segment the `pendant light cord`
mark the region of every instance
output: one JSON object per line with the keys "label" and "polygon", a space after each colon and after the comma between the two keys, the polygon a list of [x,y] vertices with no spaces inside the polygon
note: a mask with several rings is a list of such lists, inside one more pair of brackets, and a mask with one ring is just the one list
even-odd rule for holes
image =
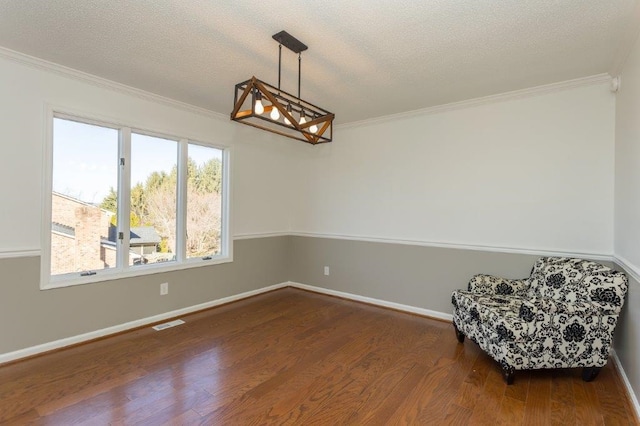
{"label": "pendant light cord", "polygon": [[278,90],[280,90],[281,80],[281,64],[282,48],[282,44],[279,44],[279,58],[278,77]]}
{"label": "pendant light cord", "polygon": [[299,56],[298,61],[299,62],[298,67],[298,99],[301,99],[300,93],[301,81],[301,55],[299,52]]}

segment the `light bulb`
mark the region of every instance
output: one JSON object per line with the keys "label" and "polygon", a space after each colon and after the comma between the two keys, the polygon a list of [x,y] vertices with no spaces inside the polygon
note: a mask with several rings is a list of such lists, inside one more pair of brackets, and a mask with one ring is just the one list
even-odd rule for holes
{"label": "light bulb", "polygon": [[256,89],[254,93],[255,93],[255,101],[254,110],[256,114],[260,115],[264,113],[264,106],[262,103],[262,93],[258,90]]}
{"label": "light bulb", "polygon": [[315,124],[311,126],[310,125],[309,129],[311,133],[315,133],[318,131],[318,127]]}
{"label": "light bulb", "polygon": [[[272,109],[270,114],[270,118],[275,121],[279,119],[280,117],[280,113],[278,109],[274,106],[272,106]],[[286,118],[285,121],[286,123]]]}
{"label": "light bulb", "polygon": [[255,103],[255,113],[259,115],[264,113],[264,107],[261,100],[259,99],[257,99]]}
{"label": "light bulb", "polygon": [[307,120],[306,119],[304,115],[302,116],[301,117],[299,123],[301,125],[305,124]]}

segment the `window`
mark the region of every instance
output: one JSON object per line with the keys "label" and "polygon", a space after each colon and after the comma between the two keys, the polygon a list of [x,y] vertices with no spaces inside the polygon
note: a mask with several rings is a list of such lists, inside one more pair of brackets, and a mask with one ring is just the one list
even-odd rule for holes
{"label": "window", "polygon": [[156,134],[129,127],[82,119],[62,114],[52,113],[49,174],[51,187],[44,217],[47,253],[43,258],[43,288],[69,285],[195,266],[202,266],[231,260],[228,230],[228,150],[184,139]]}
{"label": "window", "polygon": [[206,147],[193,144],[189,144],[188,148],[187,187],[187,200],[186,223],[187,237],[186,254],[187,258],[208,257],[216,256],[220,253],[221,245],[220,222],[222,215],[221,178],[222,162],[221,151]]}
{"label": "window", "polygon": [[129,243],[130,258],[129,263],[135,265],[172,261],[176,261],[177,213],[177,168],[178,142],[132,132],[131,141],[130,238]]}
{"label": "window", "polygon": [[53,185],[51,219],[51,274],[56,275],[113,268],[116,264],[115,247],[105,243],[108,239],[110,224],[117,214],[117,207],[114,202],[112,210],[106,211],[97,207],[96,203],[107,199],[108,195],[105,189],[118,187],[118,131],[110,128],[58,119],[54,119],[55,143],[53,149]]}

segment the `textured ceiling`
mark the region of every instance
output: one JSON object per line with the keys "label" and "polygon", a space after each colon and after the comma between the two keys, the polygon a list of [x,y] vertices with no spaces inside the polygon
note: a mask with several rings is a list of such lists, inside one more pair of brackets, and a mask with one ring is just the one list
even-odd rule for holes
{"label": "textured ceiling", "polygon": [[[277,44],[270,36],[283,28],[310,47],[302,56],[302,98],[336,113],[336,123],[344,123],[608,72],[623,59],[628,36],[635,31],[638,0],[502,0],[403,0],[315,1],[115,0],[0,0],[0,46],[227,115],[232,108],[234,84],[254,76],[277,85]],[[297,82],[297,56],[283,48],[283,89],[295,94]]]}

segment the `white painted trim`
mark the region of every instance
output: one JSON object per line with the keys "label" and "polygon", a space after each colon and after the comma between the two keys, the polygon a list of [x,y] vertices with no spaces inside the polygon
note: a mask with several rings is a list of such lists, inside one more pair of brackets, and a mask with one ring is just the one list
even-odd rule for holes
{"label": "white painted trim", "polygon": [[289,286],[300,289],[311,291],[317,293],[340,297],[346,299],[361,302],[405,312],[416,314],[441,320],[452,321],[452,315],[447,313],[406,305],[349,293],[294,282],[288,282]]}
{"label": "white painted trim", "polygon": [[[576,257],[603,261],[616,262],[625,268],[630,275],[636,274],[635,278],[640,282],[640,270],[631,266],[629,262],[620,257],[609,254],[586,252],[570,252],[559,250],[535,249],[468,244],[452,243],[437,241],[415,240],[407,240],[379,237],[374,237],[347,235],[304,232],[275,232],[237,234],[232,237],[232,241],[275,237],[292,236],[356,241],[419,246],[455,249],[506,253],[513,254],[521,254],[543,256]],[[40,249],[26,249],[26,256],[35,256],[40,255]],[[21,257],[20,253],[24,250],[17,250],[6,253],[12,253],[8,257]],[[1,259],[4,252],[0,252]]]}
{"label": "white painted trim", "polygon": [[289,234],[294,236],[343,240],[408,245],[466,250],[520,254],[543,256],[574,257],[605,261],[612,261],[612,255],[608,254],[588,252],[570,252],[558,250],[518,248],[470,244],[452,243],[438,241],[416,240],[407,240],[378,237],[374,237],[332,234],[327,234],[304,232],[294,232]]}
{"label": "white painted trim", "polygon": [[[188,216],[187,203],[188,173],[188,139],[181,139],[178,144],[178,153],[177,164],[178,166],[176,188],[177,192],[176,197],[176,237],[175,246],[176,258],[178,262],[183,262],[188,259],[186,255],[187,243],[187,214]],[[225,231],[223,227],[220,232],[224,235]],[[221,167],[225,167],[223,163]]]}
{"label": "white painted trim", "polygon": [[[116,232],[122,233],[122,238],[116,238],[115,244],[116,248],[116,268],[122,271],[129,267],[131,248],[131,199],[130,192],[132,188],[131,183],[131,168],[133,163],[131,154],[132,142],[132,131],[131,127],[121,127],[118,129],[118,137],[117,158],[124,159],[126,165],[118,161],[117,172],[117,192],[116,196],[117,220]],[[46,245],[44,247],[47,257],[53,257],[53,247]],[[47,278],[44,274],[42,283],[49,282],[52,278],[52,270],[48,268],[47,273],[51,278]],[[48,217],[49,222],[53,220],[53,212]],[[117,194],[129,194],[129,196],[120,196]],[[55,141],[52,139],[50,144],[54,145]],[[181,214],[176,210],[177,217]],[[180,231],[176,230],[178,236]],[[141,256],[144,252],[140,252]]]}
{"label": "white painted trim", "polygon": [[90,332],[30,347],[7,353],[0,354],[0,365],[9,362],[92,340],[177,317],[250,297],[271,291],[287,287],[299,288],[317,293],[335,296],[342,298],[406,312],[447,321],[452,321],[452,315],[431,310],[343,292],[303,284],[289,281],[203,303],[140,319]]}
{"label": "white painted trim", "polygon": [[230,146],[222,150],[222,199],[221,210],[222,218],[221,227],[222,231],[221,240],[221,246],[223,249],[222,255],[227,256],[232,262],[234,257],[234,239],[232,239],[234,222],[232,215],[232,211],[233,183],[231,178],[232,174],[233,151],[233,147]]}
{"label": "white painted trim", "polygon": [[11,60],[30,67],[50,72],[70,78],[99,87],[139,98],[144,100],[161,104],[188,112],[225,121],[229,121],[229,116],[210,110],[172,99],[136,88],[61,65],[6,48],[0,46],[0,58]]}
{"label": "white painted trim", "polygon": [[640,268],[636,267],[630,261],[623,257],[619,255],[614,255],[612,261],[616,263],[624,269],[626,273],[636,280],[636,281],[640,282]]}
{"label": "white painted trim", "polygon": [[181,262],[174,261],[132,266],[125,269],[120,269],[112,268],[100,270],[96,270],[96,275],[82,276],[76,273],[70,273],[59,275],[49,276],[48,271],[42,272],[45,276],[41,282],[40,290],[48,290],[109,281],[140,276],[178,271],[187,269],[211,266],[233,262],[232,257],[218,256],[209,260],[205,260],[198,258],[187,259]]}
{"label": "white painted trim", "polygon": [[605,83],[609,83],[612,77],[606,73],[591,76],[528,88],[456,102],[405,112],[347,123],[340,124],[335,126],[336,130],[382,123],[390,121],[409,118],[419,116],[436,114],[454,110],[465,109],[487,104],[531,97],[552,93],[583,86],[587,86]]}
{"label": "white painted trim", "polygon": [[621,362],[614,349],[611,355],[618,370],[625,386],[628,395],[630,399],[635,410],[636,418],[640,420],[640,404],[636,395],[626,374],[624,370]]}
{"label": "white painted trim", "polygon": [[40,260],[39,283],[41,289],[43,283],[48,282],[50,276],[51,266],[52,223],[53,183],[53,141],[54,111],[52,107],[49,103],[44,103],[43,107],[44,109],[43,123],[44,127],[42,144],[41,149],[42,155],[41,198],[40,247]]}
{"label": "white painted trim", "polygon": [[0,251],[0,259],[20,258],[27,257],[36,257],[41,255],[40,249],[16,249],[18,250],[4,251]]}
{"label": "white painted trim", "polygon": [[128,330],[160,322],[169,319],[210,308],[220,305],[236,301],[289,286],[289,282],[285,282],[258,289],[184,308],[132,321],[98,330],[30,347],[7,353],[0,354],[0,365],[4,363],[62,348],[68,346],[92,340]]}
{"label": "white painted trim", "polygon": [[288,236],[292,235],[288,232],[264,232],[262,233],[254,233],[238,234],[234,235],[233,240],[244,240],[262,238],[277,237]]}

